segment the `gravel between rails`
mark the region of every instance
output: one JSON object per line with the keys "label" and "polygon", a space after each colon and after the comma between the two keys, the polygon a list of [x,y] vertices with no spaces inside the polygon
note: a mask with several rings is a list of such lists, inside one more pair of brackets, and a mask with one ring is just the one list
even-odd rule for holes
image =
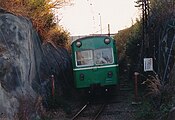
{"label": "gravel between rails", "polygon": [[[135,114],[137,111],[137,105],[132,105],[132,101],[134,97],[134,95],[129,91],[121,91],[119,95],[117,95],[112,98],[111,97],[108,99],[111,99],[111,103],[109,102],[110,103],[106,105],[102,113],[99,117],[98,120],[135,120]],[[64,111],[60,109],[56,111],[54,115],[52,115],[52,119],[50,120],[70,120],[72,115],[77,112],[79,108],[80,109],[81,104],[77,101],[76,103],[72,103],[72,112],[73,113],[69,114],[64,113]],[[98,104],[94,104],[92,107],[88,108],[88,110],[81,115],[79,116],[77,120],[91,120],[95,113],[96,109],[98,109],[99,105]]]}

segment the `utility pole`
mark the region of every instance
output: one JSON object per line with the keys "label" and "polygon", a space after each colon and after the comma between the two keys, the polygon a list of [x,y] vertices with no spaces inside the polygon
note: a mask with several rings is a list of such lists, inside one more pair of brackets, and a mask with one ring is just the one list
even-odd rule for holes
{"label": "utility pole", "polygon": [[149,41],[147,39],[147,35],[146,37],[147,33],[148,22],[149,10],[149,0],[138,0],[136,3],[139,5],[135,7],[141,7],[142,9],[142,47],[143,51],[142,49],[142,54],[144,54],[144,56],[148,54],[146,53],[149,51],[145,50],[149,47]]}
{"label": "utility pole", "polygon": [[110,24],[108,24],[108,36],[110,36]]}
{"label": "utility pole", "polygon": [[144,45],[145,53],[146,57],[148,57],[150,53],[151,52],[147,49],[151,46],[149,46],[150,43],[147,37],[148,22],[149,10],[149,1],[147,0],[142,0],[143,7],[142,11],[143,9],[143,14],[144,22],[143,20],[144,26],[143,27],[144,31],[143,35],[144,33],[144,37],[145,47]]}
{"label": "utility pole", "polygon": [[99,12],[100,22],[100,26],[99,24],[101,33],[102,35],[102,25],[101,14]]}
{"label": "utility pole", "polygon": [[140,54],[139,63],[142,63],[144,57],[147,57],[148,50],[147,49],[149,46],[149,41],[147,39],[147,29],[148,23],[149,9],[149,0],[137,0],[136,3],[138,5],[134,7],[141,7],[142,11],[142,39],[141,43]]}

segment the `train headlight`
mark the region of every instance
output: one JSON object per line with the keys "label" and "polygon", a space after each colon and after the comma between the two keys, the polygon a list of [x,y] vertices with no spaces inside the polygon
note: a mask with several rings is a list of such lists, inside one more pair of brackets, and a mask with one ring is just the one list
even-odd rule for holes
{"label": "train headlight", "polygon": [[113,72],[111,71],[109,71],[107,75],[108,75],[109,79],[110,78],[113,76]]}
{"label": "train headlight", "polygon": [[81,47],[82,43],[79,41],[77,41],[76,44],[77,47]]}
{"label": "train headlight", "polygon": [[80,76],[80,80],[84,80],[84,74],[81,73]]}
{"label": "train headlight", "polygon": [[112,41],[108,38],[106,38],[104,41],[105,44],[108,44]]}

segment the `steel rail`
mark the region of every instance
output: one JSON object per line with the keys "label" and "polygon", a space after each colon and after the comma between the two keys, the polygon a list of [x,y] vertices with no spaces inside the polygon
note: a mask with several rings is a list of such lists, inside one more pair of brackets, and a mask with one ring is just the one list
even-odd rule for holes
{"label": "steel rail", "polygon": [[83,113],[82,112],[86,107],[87,109],[87,107],[89,104],[89,102],[87,103],[75,114],[71,120],[73,120],[79,116],[81,114],[79,113]]}
{"label": "steel rail", "polygon": [[104,109],[106,105],[106,103],[104,103],[104,105],[103,103],[97,113],[93,119],[93,120],[97,120],[97,119],[100,115]]}

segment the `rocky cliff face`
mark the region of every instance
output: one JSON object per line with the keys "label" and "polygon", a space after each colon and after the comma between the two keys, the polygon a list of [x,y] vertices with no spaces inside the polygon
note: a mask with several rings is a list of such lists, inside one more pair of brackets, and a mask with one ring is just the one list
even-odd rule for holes
{"label": "rocky cliff face", "polygon": [[[41,46],[40,40],[37,34],[33,28],[31,22],[27,19],[23,17],[13,15],[0,10],[0,70],[0,119],[3,118],[9,119],[11,120],[16,118],[19,119],[35,119],[38,115],[35,106],[38,96],[43,92],[43,86],[50,84],[50,75],[54,73],[57,83],[59,83],[58,81],[66,81],[71,78],[71,72],[68,72],[66,68],[71,68],[71,65],[69,56],[65,50],[61,48],[55,48],[50,44],[46,44],[43,46]],[[64,83],[60,82],[60,85],[56,87],[60,89],[67,87],[59,87],[65,85]],[[48,94],[49,91],[45,90]],[[70,75],[67,75],[66,71]],[[59,91],[64,91],[63,89]],[[69,85],[69,83],[66,84]]]}

